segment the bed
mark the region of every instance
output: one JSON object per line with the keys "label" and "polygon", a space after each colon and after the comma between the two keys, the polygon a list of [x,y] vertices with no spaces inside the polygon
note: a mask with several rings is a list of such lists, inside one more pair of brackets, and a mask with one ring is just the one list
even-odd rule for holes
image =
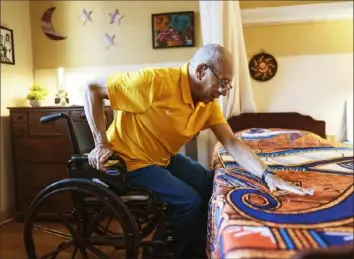
{"label": "bed", "polygon": [[229,155],[219,142],[214,147],[211,163],[211,167],[215,173],[213,192],[209,205],[208,236],[208,258],[231,258],[235,259],[264,258],[326,258],[323,253],[327,253],[334,248],[338,248],[342,258],[349,255],[353,258],[353,233],[354,211],[353,178],[353,147],[330,143],[325,139],[325,122],[315,120],[311,117],[296,113],[248,113],[232,117],[228,121],[235,135],[254,150],[261,159],[277,172],[282,178],[295,184],[315,191],[314,196],[301,196],[281,191],[270,193],[264,182],[241,168]]}

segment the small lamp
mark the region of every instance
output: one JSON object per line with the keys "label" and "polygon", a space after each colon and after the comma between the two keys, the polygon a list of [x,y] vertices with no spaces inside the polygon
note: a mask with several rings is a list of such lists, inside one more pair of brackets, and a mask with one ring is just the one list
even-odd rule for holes
{"label": "small lamp", "polygon": [[58,91],[55,97],[55,104],[62,106],[64,106],[68,104],[69,102],[68,94],[67,93],[63,87],[64,72],[64,68],[63,67],[59,67],[58,69],[58,73],[57,77],[58,81]]}

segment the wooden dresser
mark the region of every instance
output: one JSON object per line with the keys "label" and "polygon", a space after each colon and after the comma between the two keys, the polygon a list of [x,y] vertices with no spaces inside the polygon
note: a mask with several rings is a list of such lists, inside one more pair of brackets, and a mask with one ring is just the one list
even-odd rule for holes
{"label": "wooden dresser", "polygon": [[[82,106],[60,107],[40,107],[36,108],[28,107],[10,107],[11,135],[12,141],[13,163],[15,186],[16,220],[22,220],[26,213],[28,206],[38,192],[53,182],[66,178],[66,166],[69,159],[72,154],[66,123],[64,119],[60,119],[56,122],[44,125],[40,123],[40,118],[48,114],[61,112],[67,114],[75,121],[85,121],[82,116],[84,110]],[[40,210],[46,214],[53,212],[52,208],[64,208],[67,206],[66,199],[59,199],[54,202],[45,206]],[[107,122],[111,123],[113,119],[113,113],[110,107],[105,107]]]}

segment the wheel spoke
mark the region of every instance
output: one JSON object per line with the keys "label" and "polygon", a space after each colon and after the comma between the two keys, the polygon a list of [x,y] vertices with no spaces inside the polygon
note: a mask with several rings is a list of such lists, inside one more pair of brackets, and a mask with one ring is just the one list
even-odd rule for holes
{"label": "wheel spoke", "polygon": [[101,230],[104,228],[100,225],[97,225],[96,227],[96,231],[100,233],[98,234],[101,234],[101,236],[104,235],[108,234],[118,236],[118,235],[122,235],[123,237],[123,234],[121,234],[108,230]]}
{"label": "wheel spoke", "polygon": [[70,233],[73,238],[75,237],[77,233],[73,227],[71,225],[67,219],[65,219],[65,217],[61,214],[63,213],[58,212],[56,213],[59,218],[64,224],[66,226]]}
{"label": "wheel spoke", "polygon": [[68,234],[58,231],[41,226],[34,225],[33,228],[39,231],[40,231],[56,236],[63,238],[63,239],[72,240],[72,236]]}
{"label": "wheel spoke", "polygon": [[87,254],[86,248],[81,244],[80,243],[79,248],[80,252],[84,259],[85,259],[89,258]]}
{"label": "wheel spoke", "polygon": [[112,214],[108,221],[108,222],[105,228],[104,232],[107,232],[108,230],[108,228],[110,224],[113,219],[113,214]]}
{"label": "wheel spoke", "polygon": [[88,245],[87,248],[89,250],[98,256],[99,256],[100,259],[109,259],[109,257],[108,257],[100,250],[96,248],[91,245]]}
{"label": "wheel spoke", "polygon": [[48,258],[55,259],[60,252],[69,247],[75,242],[72,241],[68,241],[70,242],[64,242],[59,245],[57,250],[54,251],[42,257],[42,259],[46,259]]}
{"label": "wheel spoke", "polygon": [[105,207],[103,207],[100,211],[94,218],[87,228],[86,227],[85,235],[91,235],[91,234],[93,231],[95,225],[100,219],[101,218],[105,215],[105,213],[108,208],[106,205]]}
{"label": "wheel spoke", "polygon": [[76,245],[73,252],[73,253],[71,257],[71,259],[75,259],[76,258],[77,250],[78,252],[78,248]]}

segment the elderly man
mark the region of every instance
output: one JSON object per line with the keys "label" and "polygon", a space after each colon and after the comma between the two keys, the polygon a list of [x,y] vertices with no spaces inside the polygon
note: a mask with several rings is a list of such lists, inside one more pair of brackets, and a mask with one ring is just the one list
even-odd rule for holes
{"label": "elderly man", "polygon": [[[187,64],[176,68],[146,68],[136,72],[120,73],[114,74],[106,80],[98,80],[87,84],[84,108],[96,145],[89,155],[89,163],[97,169],[104,170],[103,164],[114,150],[126,161],[132,185],[148,187],[154,195],[166,202],[174,210],[170,220],[175,241],[174,250],[176,257],[188,256],[196,258],[205,257],[206,245],[207,207],[212,191],[212,172],[204,168],[196,162],[178,153],[181,147],[193,138],[200,130],[211,129],[217,138],[236,161],[248,171],[265,180],[271,191],[277,188],[300,194],[311,194],[310,191],[294,186],[280,178],[270,170],[266,166],[251,149],[236,138],[225,120],[217,100],[220,95],[226,95],[230,88],[234,73],[233,59],[230,53],[220,45],[208,44],[199,49]],[[118,110],[113,122],[106,133],[103,109],[103,99],[109,99],[112,109]]]}

